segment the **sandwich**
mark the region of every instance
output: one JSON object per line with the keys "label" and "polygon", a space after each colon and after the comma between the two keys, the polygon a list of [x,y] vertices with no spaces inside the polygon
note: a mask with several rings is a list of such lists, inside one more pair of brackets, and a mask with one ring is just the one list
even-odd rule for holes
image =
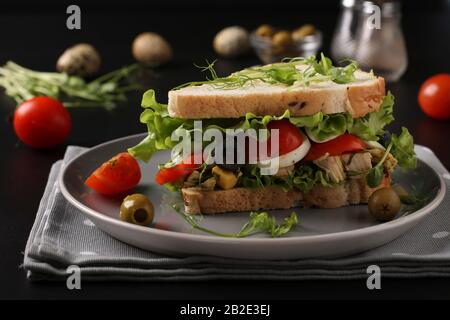
{"label": "sandwich", "polygon": [[377,189],[390,186],[392,172],[399,166],[406,170],[416,167],[413,138],[405,127],[397,134],[389,132],[386,128],[393,120],[394,96],[386,91],[384,79],[372,73],[361,71],[353,60],[342,66],[334,66],[331,60],[323,55],[318,57],[288,59],[278,63],[247,68],[224,77],[218,77],[212,62],[201,70],[211,73],[207,80],[186,83],[168,91],[168,104],[158,103],[154,90],[149,90],[143,95],[141,120],[148,128],[147,138],[128,150],[137,159],[148,161],[158,150],[171,149],[171,160],[160,165],[155,181],[182,195],[186,214],[212,214],[228,212],[286,209],[298,206],[328,208],[367,203],[370,196]]}

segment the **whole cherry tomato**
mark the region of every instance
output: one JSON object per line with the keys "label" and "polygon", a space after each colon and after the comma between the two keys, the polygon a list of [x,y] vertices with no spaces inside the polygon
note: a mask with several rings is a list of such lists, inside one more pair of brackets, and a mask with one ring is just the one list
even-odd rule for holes
{"label": "whole cherry tomato", "polygon": [[62,103],[55,99],[50,97],[39,96],[30,99],[22,103],[16,110],[14,114],[13,124],[16,134],[23,143],[35,148],[48,148],[62,143],[69,134],[71,129],[71,118],[69,113]]}
{"label": "whole cherry tomato", "polygon": [[419,92],[418,96],[418,100],[419,104],[424,112],[429,116],[436,119],[450,119],[450,74],[438,74],[427,79],[422,85]]}

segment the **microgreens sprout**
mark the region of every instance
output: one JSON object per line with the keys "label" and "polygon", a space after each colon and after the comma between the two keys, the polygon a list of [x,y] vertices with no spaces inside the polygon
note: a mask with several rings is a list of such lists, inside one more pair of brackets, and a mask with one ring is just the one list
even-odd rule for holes
{"label": "microgreens sprout", "polygon": [[298,225],[298,219],[296,213],[292,212],[290,216],[285,218],[282,224],[278,224],[274,216],[269,215],[267,212],[250,212],[249,221],[245,224],[243,226],[239,232],[235,233],[224,233],[207,228],[200,225],[201,220],[203,220],[203,215],[197,216],[188,214],[182,211],[180,204],[174,204],[173,207],[178,214],[193,228],[215,236],[231,238],[241,238],[256,234],[257,233],[266,233],[273,237],[280,237],[286,234]]}
{"label": "microgreens sprout", "polygon": [[[209,71],[211,77],[204,81],[196,81],[183,84],[174,88],[175,90],[187,87],[197,86],[205,84],[211,85],[215,88],[220,89],[236,89],[259,82],[276,85],[283,85],[293,88],[303,86],[309,86],[314,82],[332,81],[340,84],[352,82],[356,80],[354,73],[358,68],[357,62],[350,60],[346,60],[342,62],[349,62],[343,67],[333,66],[332,61],[322,53],[319,61],[314,55],[307,58],[299,57],[282,59],[282,62],[261,66],[250,67],[232,74],[226,77],[219,77],[214,68],[216,61],[210,62],[206,61],[207,66],[194,65],[202,70],[202,72]],[[305,68],[299,68],[298,65],[305,65]]]}
{"label": "microgreens sprout", "polygon": [[4,87],[6,94],[12,98],[19,104],[26,100],[36,96],[49,96],[58,99],[63,103],[65,107],[104,107],[108,109],[115,107],[118,102],[126,101],[125,92],[139,89],[140,85],[120,85],[123,79],[128,77],[140,67],[136,64],[127,66],[104,75],[90,82],[86,82],[82,78],[75,76],[71,76],[65,73],[49,72],[39,72],[25,68],[9,60],[3,67],[0,67],[0,86]]}

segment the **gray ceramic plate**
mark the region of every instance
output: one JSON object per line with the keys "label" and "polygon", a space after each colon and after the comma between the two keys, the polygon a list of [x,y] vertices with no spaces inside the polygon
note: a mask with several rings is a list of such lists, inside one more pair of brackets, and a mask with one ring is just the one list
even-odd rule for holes
{"label": "gray ceramic plate", "polygon": [[[238,239],[213,236],[192,229],[170,206],[176,199],[173,194],[153,182],[157,164],[165,161],[169,155],[166,151],[155,155],[150,163],[141,163],[143,177],[137,191],[146,194],[155,206],[156,216],[152,227],[142,227],[119,221],[118,214],[121,200],[102,196],[85,187],[83,183],[86,178],[96,167],[116,154],[122,152],[142,139],[145,135],[136,135],[116,140],[99,145],[78,156],[65,166],[60,177],[61,190],[68,201],[78,208],[103,231],[122,241],[144,249],[170,255],[212,255],[226,257],[254,259],[286,259],[320,257],[334,257],[356,253],[382,245],[398,237],[413,227],[429,214],[444,199],[445,187],[442,176],[449,174],[428,147],[416,146],[419,161],[417,170],[407,174],[399,170],[395,172],[394,179],[408,189],[413,188],[428,198],[427,203],[421,208],[407,214],[400,214],[395,220],[385,223],[378,222],[370,216],[366,205],[358,205],[335,209],[313,209],[277,210],[270,212],[281,220],[295,210],[300,220],[299,226],[285,237],[279,238],[268,238],[261,235]],[[212,216],[204,216],[201,225],[221,232],[236,233],[248,219],[248,213],[229,213]]]}

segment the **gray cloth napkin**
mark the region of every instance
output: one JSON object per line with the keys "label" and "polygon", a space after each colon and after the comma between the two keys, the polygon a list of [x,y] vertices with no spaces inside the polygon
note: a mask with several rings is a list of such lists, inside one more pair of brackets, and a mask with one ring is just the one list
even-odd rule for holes
{"label": "gray cloth napkin", "polygon": [[[353,256],[336,259],[319,259],[274,261],[229,259],[210,256],[192,256],[183,258],[166,256],[138,249],[116,240],[95,227],[80,211],[68,203],[62,195],[57,184],[58,175],[64,163],[87,149],[79,147],[68,147],[64,159],[54,164],[51,170],[46,188],[37,213],[36,219],[27,243],[23,265],[30,279],[65,279],[68,275],[66,271],[69,265],[79,265],[83,280],[134,280],[165,281],[226,279],[283,280],[330,279],[354,279],[367,277],[367,267],[374,264],[380,266],[382,277],[413,277],[450,276],[450,196],[448,192],[442,204],[417,227],[387,245]],[[446,184],[449,189],[450,182],[447,178]]]}

